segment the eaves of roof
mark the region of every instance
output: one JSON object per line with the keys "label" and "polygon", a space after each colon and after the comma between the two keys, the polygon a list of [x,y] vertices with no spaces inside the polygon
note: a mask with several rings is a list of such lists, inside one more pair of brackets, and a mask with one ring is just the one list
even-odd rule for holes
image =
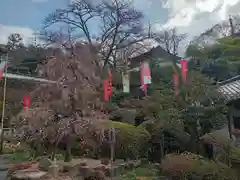
{"label": "eaves of roof", "polygon": [[234,77],[218,84],[221,86],[218,88],[218,90],[223,96],[227,102],[235,100],[240,99],[240,76],[235,76],[237,77]]}

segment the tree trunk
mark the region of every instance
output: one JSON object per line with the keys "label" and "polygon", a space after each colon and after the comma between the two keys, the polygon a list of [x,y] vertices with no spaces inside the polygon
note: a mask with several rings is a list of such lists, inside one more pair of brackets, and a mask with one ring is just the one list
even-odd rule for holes
{"label": "tree trunk", "polygon": [[64,162],[65,161],[66,162],[70,162],[72,160],[71,147],[72,143],[71,142],[71,138],[69,137],[67,137],[66,140],[65,144],[66,142],[65,156]]}
{"label": "tree trunk", "polygon": [[35,153],[34,154],[34,158],[35,158],[42,155],[42,153],[41,144],[38,142],[34,142],[35,145],[34,146]]}
{"label": "tree trunk", "polygon": [[198,138],[199,140],[197,126],[194,124],[193,123],[190,127],[191,129],[191,133],[189,134],[191,134],[190,138],[189,147],[189,151],[193,153],[198,153],[199,150],[198,145]]}
{"label": "tree trunk", "polygon": [[55,157],[57,149],[57,145],[56,143],[53,147],[52,153],[51,156],[51,160],[54,161],[55,159]]}
{"label": "tree trunk", "polygon": [[160,140],[160,152],[161,154],[160,161],[161,163],[164,156],[164,134],[162,134],[162,136]]}
{"label": "tree trunk", "polygon": [[1,137],[0,142],[0,154],[1,154],[5,153],[3,152],[4,148],[4,134],[2,129],[1,135],[0,139]]}

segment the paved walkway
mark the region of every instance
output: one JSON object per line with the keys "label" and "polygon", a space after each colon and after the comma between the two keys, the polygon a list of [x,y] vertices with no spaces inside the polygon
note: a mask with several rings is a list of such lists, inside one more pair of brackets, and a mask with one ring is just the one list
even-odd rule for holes
{"label": "paved walkway", "polygon": [[[84,162],[92,169],[93,169],[100,166],[101,165],[101,161],[100,160],[96,160],[87,158],[80,158],[78,159],[73,159],[70,163],[72,165],[73,165],[73,166]],[[65,162],[62,160],[58,161],[57,160],[57,164],[62,165],[69,164],[69,163],[69,162]]]}
{"label": "paved walkway", "polygon": [[4,180],[6,176],[8,171],[9,163],[8,161],[9,155],[0,155],[0,180]]}

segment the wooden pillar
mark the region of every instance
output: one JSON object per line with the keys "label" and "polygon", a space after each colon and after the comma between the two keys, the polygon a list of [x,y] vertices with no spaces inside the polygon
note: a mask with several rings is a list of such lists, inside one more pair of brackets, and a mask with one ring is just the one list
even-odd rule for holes
{"label": "wooden pillar", "polygon": [[230,139],[233,139],[232,132],[234,127],[233,126],[233,117],[232,113],[232,109],[231,105],[228,109],[228,118],[227,116],[228,123],[229,135]]}

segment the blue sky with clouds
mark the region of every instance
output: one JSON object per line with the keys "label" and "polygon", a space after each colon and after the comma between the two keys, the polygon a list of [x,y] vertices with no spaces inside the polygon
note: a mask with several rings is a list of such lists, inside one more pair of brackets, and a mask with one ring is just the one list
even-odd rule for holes
{"label": "blue sky with clouds", "polygon": [[[66,7],[70,0],[1,0],[0,13],[0,43],[6,41],[6,35],[15,32],[15,31],[21,33],[25,37],[30,36],[34,31],[38,31],[41,27],[44,19],[47,15],[53,11],[58,8],[62,8]],[[146,16],[145,20],[146,24],[149,20],[153,23],[165,23],[167,20],[167,9],[163,9],[161,6],[163,5],[159,2],[153,4],[151,0],[147,3],[141,0],[134,0],[134,6],[139,10],[143,11]],[[93,31],[98,28],[96,24],[92,24],[91,28]]]}
{"label": "blue sky with clouds", "polygon": [[[35,29],[37,29],[41,27],[42,20],[43,20],[46,15],[52,12],[56,9],[65,7],[68,3],[67,0],[2,0],[3,2],[1,3],[0,10],[0,23],[3,24],[13,26],[29,27]],[[167,21],[167,10],[162,8],[161,2],[157,3],[151,4],[153,3],[146,3],[140,0],[139,2],[134,3],[138,9],[142,10],[145,13],[146,17],[146,21],[150,20],[153,22],[160,22],[162,23]],[[151,8],[151,11],[147,10]]]}
{"label": "blue sky with clouds", "polygon": [[56,8],[60,8],[65,6],[67,4],[62,0],[48,0],[50,1],[44,0],[1,0],[0,13],[0,24],[2,24],[12,26],[26,27],[31,28],[35,30],[41,27],[41,24],[45,16],[51,12],[53,12]]}
{"label": "blue sky with clouds", "polygon": [[[222,20],[227,19],[229,14],[239,14],[240,0],[146,0],[133,0],[134,6],[145,13],[146,17],[146,24],[149,19],[156,29],[176,27],[179,32],[188,34],[188,40],[204,31]],[[46,15],[58,8],[66,7],[70,0],[1,0],[0,13],[0,43],[6,43],[7,36],[12,33],[20,33],[26,39],[32,37],[34,32],[41,28],[42,21]],[[97,26],[92,26],[92,29],[97,28]]]}

